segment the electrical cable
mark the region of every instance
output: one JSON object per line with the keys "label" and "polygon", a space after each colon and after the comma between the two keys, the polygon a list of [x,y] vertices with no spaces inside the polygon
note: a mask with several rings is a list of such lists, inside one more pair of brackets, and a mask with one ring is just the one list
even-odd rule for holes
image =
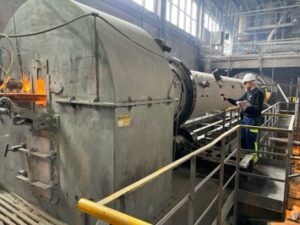
{"label": "electrical cable", "polygon": [[[9,62],[11,62],[11,60],[12,60],[10,51],[4,47],[0,47],[2,49],[6,51],[9,57]],[[7,75],[7,70],[1,65],[0,64],[0,69],[5,73],[3,74]],[[0,56],[2,59],[3,56],[4,55]]]}
{"label": "electrical cable", "polygon": [[[19,43],[17,38],[15,39],[16,47],[17,59],[19,64],[20,70],[20,79],[23,80],[23,71],[22,66],[23,68],[22,63],[22,58],[20,52]],[[16,27],[15,15],[13,13],[12,19],[13,23],[14,32],[15,36],[17,34]],[[15,11],[17,10],[15,8],[12,4],[12,10]]]}
{"label": "electrical cable", "polygon": [[52,27],[51,28],[36,32],[26,34],[14,35],[8,35],[9,38],[16,38],[29,37],[39,35],[50,32],[51,31],[56,30],[72,23],[80,19],[88,16],[92,16],[94,14],[90,13],[87,13],[89,14],[84,14],[68,21],[62,24]]}
{"label": "electrical cable", "polygon": [[0,34],[0,39],[2,38],[6,38],[11,46],[12,50],[10,54],[11,58],[10,63],[8,67],[5,71],[6,71],[6,75],[5,75],[4,79],[10,74],[13,63],[14,62],[15,52],[14,46],[11,40],[7,34],[1,33]]}
{"label": "electrical cable", "polygon": [[121,31],[107,20],[103,17],[96,13],[95,12],[95,16],[98,18],[99,18],[110,26],[123,36],[127,39],[132,42],[138,46],[151,53],[157,56],[161,57],[165,59],[165,56],[163,55],[161,55],[155,52],[150,49],[149,49],[138,42],[132,39],[127,35]]}
{"label": "electrical cable", "polygon": [[[6,48],[4,47],[0,47],[0,49],[1,49],[5,50],[9,57],[9,63],[11,60],[11,55],[10,51]],[[0,57],[4,57],[5,55],[4,54]]]}
{"label": "electrical cable", "polygon": [[[155,55],[165,59],[165,56],[157,53],[148,48],[136,41],[131,38],[120,30],[106,19],[98,14],[98,13],[93,12],[91,13],[84,14],[68,21],[62,24],[40,31],[26,34],[14,35],[5,35],[9,38],[16,38],[29,37],[39,35],[50,32],[51,31],[59,29],[85,17],[92,16],[100,19],[116,31],[124,37],[136,45],[145,50]],[[0,38],[1,40],[1,36],[0,34]]]}

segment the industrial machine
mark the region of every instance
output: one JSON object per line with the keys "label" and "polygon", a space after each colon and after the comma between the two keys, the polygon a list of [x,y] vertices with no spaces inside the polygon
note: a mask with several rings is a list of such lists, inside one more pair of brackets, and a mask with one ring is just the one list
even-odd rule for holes
{"label": "industrial machine", "polygon": [[[243,94],[243,88],[240,80],[190,70],[178,59],[165,57],[162,49],[150,35],[136,26],[71,0],[28,0],[16,12],[6,28],[5,35],[1,35],[0,48],[9,53],[2,60],[3,83],[0,88],[1,118],[0,140],[2,152],[0,156],[0,186],[4,189],[13,192],[57,218],[69,224],[95,224],[95,221],[88,220],[76,209],[76,202],[82,195],[91,199],[100,199],[156,170],[172,161],[174,140],[174,136],[185,133],[185,122],[228,107],[228,103],[221,101],[219,92],[235,98]],[[141,218],[151,221],[151,216],[164,205],[171,191],[172,174],[168,174],[126,199],[125,209],[127,213],[133,212]]]}

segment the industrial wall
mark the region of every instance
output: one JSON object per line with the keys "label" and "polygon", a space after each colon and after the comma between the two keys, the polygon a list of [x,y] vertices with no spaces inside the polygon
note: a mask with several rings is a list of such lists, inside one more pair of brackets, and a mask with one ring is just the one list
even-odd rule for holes
{"label": "industrial wall", "polygon": [[[163,38],[172,49],[172,55],[182,60],[193,70],[202,70],[203,66],[199,59],[200,50],[201,44],[199,40],[186,33],[175,26],[167,22],[162,22],[158,16],[158,15],[146,10],[140,6],[129,0],[112,0],[108,1],[100,0],[77,0],[82,3],[130,22],[139,26],[148,32],[155,38]],[[4,28],[16,9],[27,0],[0,0],[0,32],[3,32]]]}
{"label": "industrial wall", "polygon": [[4,32],[3,31],[5,27],[8,22],[8,21],[21,4],[27,0],[0,0],[0,32]]}

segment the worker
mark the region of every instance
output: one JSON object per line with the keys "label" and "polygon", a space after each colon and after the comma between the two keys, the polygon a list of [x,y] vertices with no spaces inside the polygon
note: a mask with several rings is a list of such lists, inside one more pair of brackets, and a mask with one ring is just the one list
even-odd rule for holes
{"label": "worker", "polygon": [[[227,101],[232,104],[240,106],[241,110],[241,124],[255,126],[261,125],[262,119],[261,112],[263,108],[263,104],[264,96],[263,92],[257,88],[256,81],[256,76],[252,73],[248,73],[244,75],[244,76],[242,81],[245,87],[246,91],[244,95],[240,98],[236,100],[237,99],[228,98],[222,93],[221,96],[223,101]],[[258,130],[256,129],[242,128],[241,135],[241,148],[246,149],[252,149],[258,152],[256,141]],[[257,153],[252,154],[252,158],[254,165],[258,159]]]}

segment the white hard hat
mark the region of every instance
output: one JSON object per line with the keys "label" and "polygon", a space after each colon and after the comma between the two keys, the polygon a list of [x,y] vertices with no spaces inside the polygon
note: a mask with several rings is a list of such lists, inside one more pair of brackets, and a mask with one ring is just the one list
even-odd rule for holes
{"label": "white hard hat", "polygon": [[251,81],[255,81],[256,79],[256,75],[255,75],[252,73],[248,73],[244,75],[242,82],[245,83]]}

